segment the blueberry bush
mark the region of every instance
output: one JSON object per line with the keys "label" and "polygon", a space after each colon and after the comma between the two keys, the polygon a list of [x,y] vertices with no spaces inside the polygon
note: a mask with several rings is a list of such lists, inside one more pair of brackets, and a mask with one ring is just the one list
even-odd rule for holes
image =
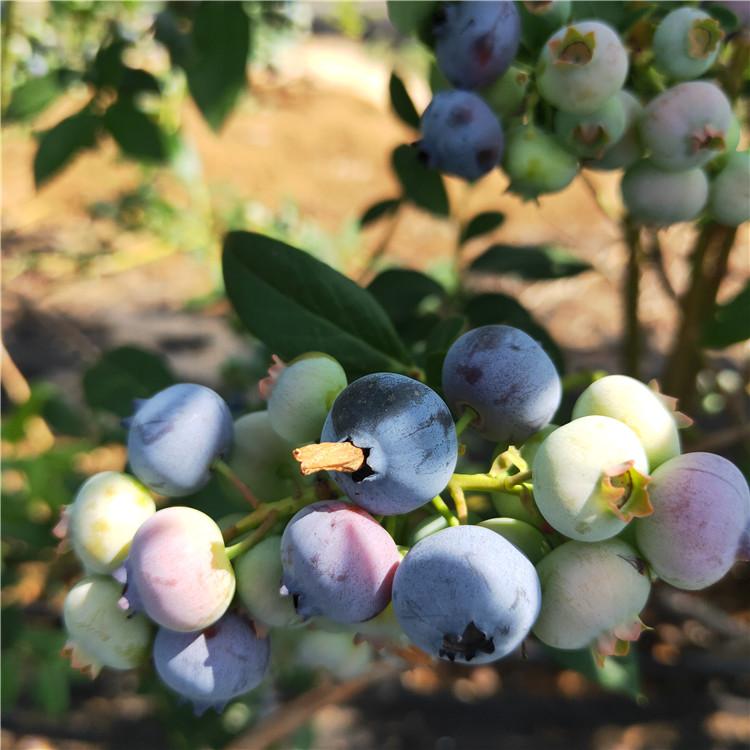
{"label": "blueberry bush", "polygon": [[[659,624],[640,619],[655,589],[703,590],[727,576],[735,562],[750,558],[750,502],[741,424],[727,457],[691,446],[710,441],[714,427],[701,411],[699,373],[710,354],[749,339],[748,286],[723,305],[717,298],[739,227],[750,219],[750,177],[746,139],[750,30],[744,8],[735,3],[412,2],[387,2],[391,38],[421,45],[429,58],[430,103],[420,116],[403,79],[394,71],[389,80],[390,107],[414,136],[389,156],[398,192],[371,205],[359,218],[360,228],[391,223],[359,283],[283,237],[238,226],[221,236],[221,297],[229,302],[228,320],[265,362],[239,400],[176,376],[160,355],[131,346],[107,351],[83,374],[84,411],[42,384],[29,389],[4,351],[4,439],[12,448],[5,462],[3,563],[10,588],[41,560],[53,616],[29,629],[23,595],[13,594],[4,609],[3,701],[11,709],[30,694],[52,715],[67,711],[72,673],[55,655],[60,650],[85,677],[128,670],[142,692],[158,697],[174,747],[226,746],[239,730],[256,729],[267,745],[297,731],[310,715],[303,710],[272,727],[279,695],[316,707],[321,666],[355,691],[377,676],[447,663],[468,668],[524,657],[580,672],[605,688],[641,698],[636,645],[643,631]],[[31,59],[4,58],[3,109],[6,122],[32,122],[71,86],[84,84],[90,97],[83,108],[37,134],[33,178],[41,188],[83,152],[111,139],[124,159],[172,168],[184,155],[178,106],[170,99],[176,79],[212,130],[220,130],[246,88],[247,60],[262,54],[262,37],[292,24],[293,11],[283,2],[169,2],[154,9],[148,28],[95,3],[53,3],[58,20],[88,25],[99,42],[91,49],[57,49],[36,38]],[[515,296],[479,289],[476,277],[560,280],[595,271],[572,251],[553,246],[492,244],[467,263],[463,251],[504,224],[500,210],[459,218],[444,175],[472,184],[499,169],[508,179],[508,192],[536,203],[596,170],[618,171],[624,212],[618,226],[627,252],[621,284],[621,373],[567,370],[565,352]],[[678,222],[693,222],[695,239],[675,330],[657,383],[639,380],[652,366],[643,354],[640,277],[646,267],[663,270],[659,232]],[[388,238],[408,205],[443,220],[456,237],[452,266],[440,277],[387,264]],[[82,458],[114,440],[127,448],[126,471],[88,471]],[[131,63],[143,37],[161,48],[169,64],[157,75]],[[3,5],[4,38],[13,34],[13,3]],[[23,452],[32,436],[44,450]]]}

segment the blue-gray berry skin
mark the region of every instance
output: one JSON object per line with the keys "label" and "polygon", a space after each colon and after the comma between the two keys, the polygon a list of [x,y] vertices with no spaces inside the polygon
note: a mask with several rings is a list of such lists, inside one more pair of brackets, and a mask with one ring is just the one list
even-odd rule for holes
{"label": "blue-gray berry skin", "polygon": [[495,532],[476,526],[458,526],[440,531],[420,541],[409,551],[396,572],[393,587],[393,606],[401,627],[414,644],[433,656],[462,663],[483,664],[500,659],[518,646],[528,633],[539,613],[541,597],[539,580],[533,565],[514,545]]}
{"label": "blue-gray berry skin", "polygon": [[435,51],[438,66],[447,79],[455,86],[462,89],[473,89],[489,85],[505,72],[515,57],[519,47],[521,31],[519,14],[513,2],[499,2],[495,0],[487,2],[470,1],[445,3],[437,15],[434,27]]}
{"label": "blue-gray berry skin", "polygon": [[161,680],[172,690],[192,703],[196,715],[200,715],[210,708],[220,712],[231,699],[246,693],[259,685],[265,674],[269,663],[270,649],[269,639],[258,637],[251,623],[237,614],[231,613],[226,615],[211,627],[199,632],[182,633],[160,628],[154,641],[153,656],[156,670]]}
{"label": "blue-gray berry skin", "polygon": [[551,421],[560,403],[562,389],[559,377],[553,363],[538,343],[521,330],[505,325],[487,325],[469,331],[457,339],[448,352],[443,364],[442,383],[446,399],[456,415],[460,415],[468,406],[477,412],[478,418],[473,425],[482,436],[497,443],[520,445],[530,436],[544,427]]}
{"label": "blue-gray berry skin", "polygon": [[131,469],[141,482],[157,493],[173,497],[185,496],[197,491],[209,481],[211,464],[218,458],[226,456],[230,451],[233,439],[233,423],[229,409],[221,397],[209,388],[200,385],[183,383],[168,387],[138,405],[136,413],[129,421],[128,446],[128,458]]}
{"label": "blue-gray berry skin", "polygon": [[504,138],[500,122],[485,101],[475,94],[465,91],[443,91],[436,94],[422,116],[421,125],[422,139],[417,145],[421,159],[430,167],[469,180],[477,180],[497,166],[503,154]]}
{"label": "blue-gray berry skin", "polygon": [[323,427],[321,440],[327,442],[349,441],[366,452],[366,466],[352,474],[332,472],[333,479],[353,502],[373,513],[391,515],[407,513],[426,503],[445,488],[455,468],[457,457],[457,439],[450,411],[440,397],[426,385],[405,376],[391,373],[374,373],[354,381],[336,399]]}

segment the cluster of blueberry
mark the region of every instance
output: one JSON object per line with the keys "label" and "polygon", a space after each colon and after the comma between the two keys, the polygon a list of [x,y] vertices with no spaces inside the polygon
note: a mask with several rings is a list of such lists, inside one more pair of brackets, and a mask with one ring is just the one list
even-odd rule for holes
{"label": "cluster of blueberry", "polygon": [[[132,669],[150,654],[161,680],[200,711],[216,708],[259,685],[269,665],[269,628],[304,628],[327,621],[355,627],[357,632],[396,632],[433,657],[470,664],[493,662],[517,648],[532,631],[543,643],[566,650],[592,646],[602,655],[622,653],[641,632],[640,613],[657,578],[682,589],[701,589],[719,580],[750,548],[750,491],[740,471],[724,458],[706,453],[680,454],[679,417],[669,400],[632,378],[614,375],[595,380],[579,397],[568,425],[550,424],[561,402],[562,384],[548,355],[528,334],[506,325],[490,325],[467,331],[454,342],[443,363],[442,386],[447,402],[422,382],[400,374],[373,373],[348,384],[343,368],[328,355],[311,353],[285,364],[277,358],[259,389],[268,400],[267,410],[233,419],[224,401],[210,389],[192,384],[173,385],[139,404],[128,425],[129,465],[137,478],[109,471],[89,478],[63,516],[66,535],[87,574],[68,593],[63,610],[73,664],[95,674],[101,666]],[[216,468],[234,479],[257,507],[222,530],[211,517],[187,505],[157,508],[149,490],[174,499],[202,489]],[[499,446],[487,473],[457,474],[461,433],[467,428]],[[496,513],[467,514],[466,492],[489,492]],[[452,497],[455,515],[441,495]]]}
{"label": "cluster of blueberry", "polygon": [[[545,2],[494,2],[416,3],[421,19],[427,6],[434,5],[434,12],[420,21],[434,44],[436,63],[450,89],[437,92],[421,118],[421,140],[415,144],[424,163],[443,172],[474,181],[500,165],[510,179],[510,190],[529,200],[564,189],[574,179],[580,166],[601,170],[626,169],[621,185],[623,200],[632,217],[658,227],[697,218],[704,210],[717,222],[734,227],[750,219],[750,151],[737,152],[741,126],[726,95],[713,79],[693,80],[710,74],[720,55],[724,34],[718,21],[697,7],[672,8],[656,25],[650,56],[637,49],[630,54],[616,30],[596,19],[566,23],[571,12],[571,0],[552,0]],[[661,91],[646,102],[624,87],[629,80],[630,58],[637,55],[639,68],[651,75],[652,86]],[[537,55],[536,69],[514,61],[522,45],[526,55]]]}

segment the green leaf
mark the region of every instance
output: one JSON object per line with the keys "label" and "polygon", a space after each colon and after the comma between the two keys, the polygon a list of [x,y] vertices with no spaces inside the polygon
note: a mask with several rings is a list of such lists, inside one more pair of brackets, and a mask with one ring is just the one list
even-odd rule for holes
{"label": "green leaf", "polygon": [[99,360],[84,373],[83,380],[84,397],[88,405],[93,408],[112,412],[121,417],[129,416],[133,411],[133,399],[150,397],[155,393],[175,383],[175,379],[165,362],[159,355],[132,346],[124,346],[105,352]]}
{"label": "green leaf", "polygon": [[472,327],[487,325],[502,324],[508,325],[521,329],[537,341],[551,358],[560,374],[565,371],[564,359],[561,351],[554,340],[544,328],[536,322],[529,312],[513,298],[501,293],[479,295],[469,300],[464,310]]}
{"label": "green leaf", "polygon": [[419,131],[420,126],[420,117],[401,78],[394,72],[392,72],[389,83],[389,89],[391,106],[396,115],[407,125]]}
{"label": "green leaf", "polygon": [[198,6],[193,22],[191,53],[185,66],[190,93],[209,125],[215,130],[219,130],[247,85],[246,68],[250,45],[250,30],[249,21],[242,3],[229,1],[205,1]]}
{"label": "green leaf", "polygon": [[438,2],[426,2],[422,0],[387,0],[387,9],[389,20],[398,31],[405,35],[416,35],[425,45],[432,46],[432,33],[433,17],[438,6]]}
{"label": "green leaf", "polygon": [[4,118],[6,123],[30,120],[49,106],[74,81],[79,77],[74,71],[67,69],[58,69],[40,77],[30,79],[13,91],[11,100],[5,113]]}
{"label": "green leaf", "polygon": [[122,60],[122,53],[130,44],[123,39],[119,37],[99,49],[92,63],[88,76],[89,80],[97,87],[109,86],[116,89],[121,81],[125,65]]}
{"label": "green leaf", "polygon": [[590,649],[572,650],[561,650],[543,646],[544,650],[549,653],[556,663],[563,668],[576,671],[606,690],[627,695],[635,700],[642,700],[644,696],[642,691],[639,666],[635,646],[631,646],[630,652],[625,657],[606,657],[601,667],[597,665]]}
{"label": "green leaf", "polygon": [[476,237],[490,232],[499,227],[505,222],[505,216],[502,212],[489,211],[480,213],[473,217],[462,230],[459,242],[463,244]]}
{"label": "green leaf", "polygon": [[367,289],[375,298],[387,313],[397,328],[416,313],[421,303],[430,296],[442,299],[445,295],[445,291],[441,285],[431,278],[417,271],[406,269],[389,269],[380,273],[372,280]]}
{"label": "green leaf", "polygon": [[337,359],[351,376],[382,370],[406,371],[411,360],[385,312],[372,295],[341,274],[308,254],[277,240],[256,233],[232,232],[225,237],[223,256],[223,272],[227,294],[237,314],[251,333],[258,338],[273,352],[286,359],[314,350],[326,352]]}
{"label": "green leaf", "polygon": [[101,123],[100,118],[92,114],[85,108],[78,113],[62,120],[53,127],[39,135],[39,145],[35,155],[33,167],[35,183],[38,188],[60,170],[76,155],[81,151],[94,146]]}
{"label": "green leaf", "polygon": [[159,93],[161,90],[161,85],[157,78],[147,71],[140,69],[125,67],[123,73],[118,89],[119,96],[131,96],[142,92]]}
{"label": "green leaf", "polygon": [[428,168],[419,161],[417,150],[411,146],[401,145],[394,150],[392,157],[392,165],[407,198],[416,205],[438,216],[448,216],[450,212],[448,198],[441,176],[437,171]]}
{"label": "green leaf", "polygon": [[427,383],[438,391],[442,385],[442,371],[443,361],[450,347],[466,326],[468,320],[463,316],[451,316],[443,320],[434,327],[427,338],[424,358]]}
{"label": "green leaf", "polygon": [[167,156],[166,140],[163,133],[157,124],[143,112],[136,108],[131,99],[120,99],[108,108],[104,116],[104,125],[125,155],[144,161],[164,161]]}
{"label": "green leaf", "polygon": [[705,11],[718,20],[725,33],[732,33],[738,29],[740,25],[740,21],[737,16],[732,10],[732,8],[725,5],[721,5],[717,3],[711,3],[705,7]]}
{"label": "green leaf", "polygon": [[366,209],[360,218],[360,224],[362,228],[374,222],[387,215],[392,215],[397,210],[401,203],[401,199],[384,199],[373,204]]}
{"label": "green leaf", "polygon": [[507,273],[531,280],[555,279],[572,276],[591,269],[590,265],[560,248],[545,245],[529,246],[516,246],[499,244],[492,246],[471,264],[470,270],[480,272]]}
{"label": "green leaf", "polygon": [[709,348],[720,349],[750,339],[750,282],[734,298],[722,305],[717,306],[712,316],[704,325],[702,339],[702,346]]}

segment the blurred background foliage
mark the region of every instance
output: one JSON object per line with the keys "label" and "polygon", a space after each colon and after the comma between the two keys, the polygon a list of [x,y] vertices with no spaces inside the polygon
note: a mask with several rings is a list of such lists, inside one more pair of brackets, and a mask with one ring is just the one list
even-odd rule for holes
{"label": "blurred background foliage", "polygon": [[[106,674],[91,684],[61,658],[60,604],[78,569],[70,554],[59,551],[51,530],[82,480],[96,471],[125,468],[122,419],[133,401],[177,380],[195,380],[217,386],[237,414],[260,407],[254,388],[272,353],[247,334],[226,302],[219,260],[223,236],[233,228],[254,231],[299,247],[363,284],[382,305],[433,386],[445,349],[464,326],[503,321],[524,328],[541,340],[566,376],[566,410],[597,370],[621,371],[623,335],[618,296],[626,259],[616,181],[586,172],[566,194],[530,206],[504,194],[500,175],[471,186],[426,170],[408,147],[436,80],[428,49],[390,25],[384,2],[16,2],[2,1],[3,239],[2,707],[7,747],[262,747],[238,741],[250,727],[284,747],[492,747],[500,736],[520,747],[739,747],[750,741],[747,644],[750,627],[746,569],[699,597],[664,592],[649,605],[658,630],[645,636],[643,653],[596,666],[588,653],[557,654],[532,646],[527,661],[471,671],[411,664],[395,684],[389,659],[374,671],[370,644],[352,645],[350,633],[283,634],[275,643],[280,667],[267,686],[232,704],[225,713],[196,719],[147,674]],[[750,471],[748,416],[748,231],[742,226],[712,314],[700,320],[703,351],[687,395],[696,424],[686,436],[687,448],[717,450]],[[674,292],[688,284],[688,250],[697,230],[684,226],[662,233],[643,269],[639,372],[644,379],[661,373],[680,318]],[[577,3],[576,15],[604,16],[624,32],[659,3]],[[244,509],[234,488],[216,479],[189,502],[218,518]],[[730,5],[715,12],[730,34],[739,27]],[[289,738],[267,733],[270,716],[277,717]],[[742,99],[743,141],[747,145],[747,102]]]}

